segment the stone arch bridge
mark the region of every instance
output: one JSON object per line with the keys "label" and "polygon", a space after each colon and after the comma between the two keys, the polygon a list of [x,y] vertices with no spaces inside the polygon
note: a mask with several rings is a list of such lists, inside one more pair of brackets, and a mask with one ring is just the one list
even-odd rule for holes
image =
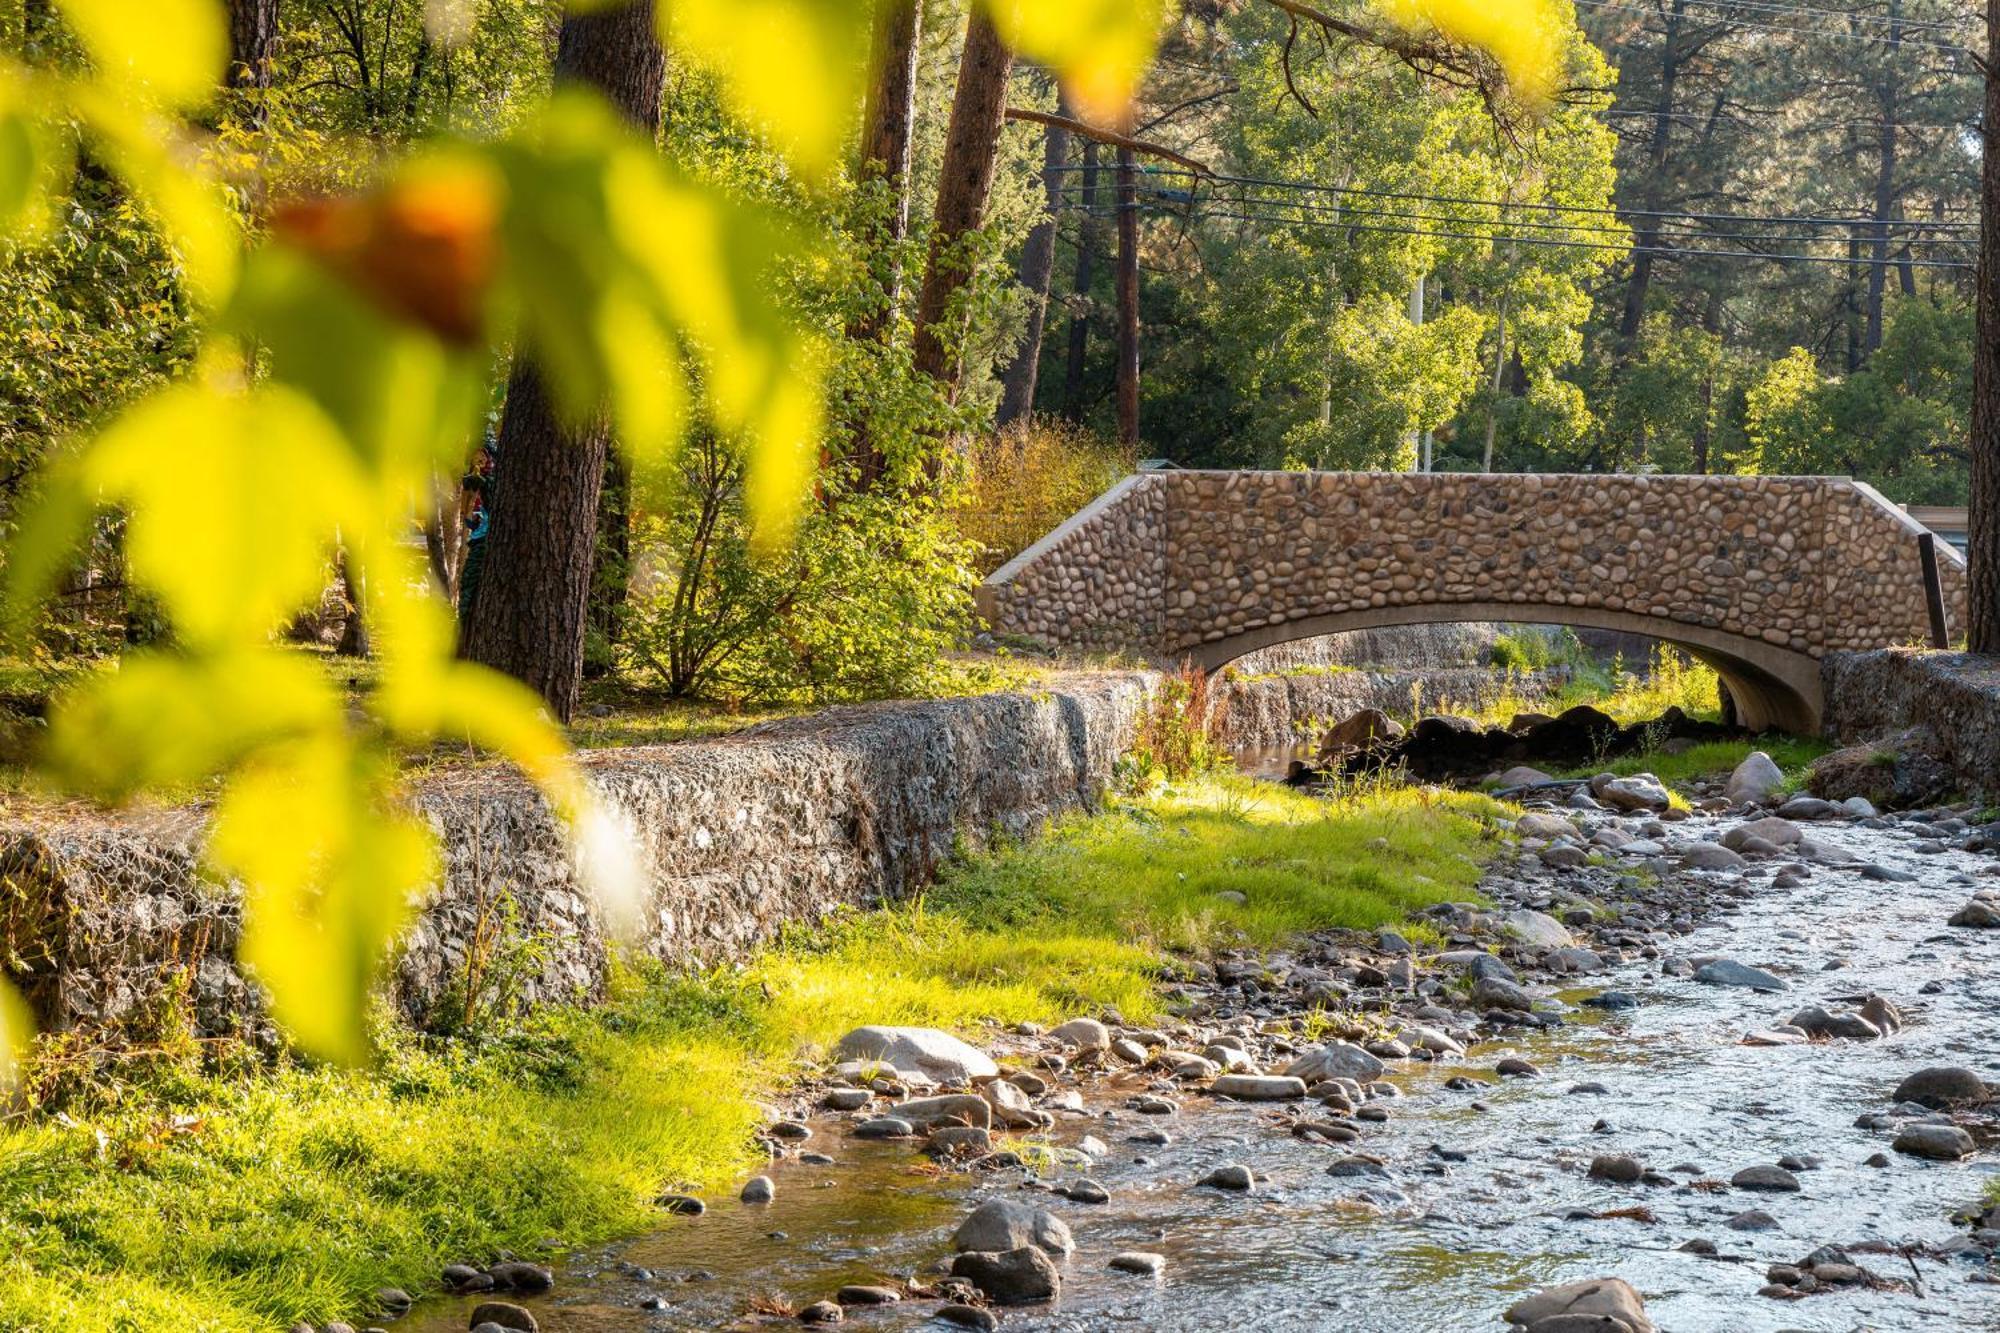
{"label": "stone arch bridge", "polygon": [[[990,577],[979,591],[980,608],[996,630],[1074,648],[1122,648],[1214,669],[1258,648],[1307,637],[1391,625],[1464,621],[1547,623],[1635,632],[1677,644],[1717,668],[1746,726],[1817,733],[1823,709],[1819,660],[1829,652],[1925,641],[1930,633],[1916,522],[1866,485],[1842,478],[1158,471],[1128,477]],[[1940,541],[1937,562],[1950,624],[1963,625],[1963,558]]]}

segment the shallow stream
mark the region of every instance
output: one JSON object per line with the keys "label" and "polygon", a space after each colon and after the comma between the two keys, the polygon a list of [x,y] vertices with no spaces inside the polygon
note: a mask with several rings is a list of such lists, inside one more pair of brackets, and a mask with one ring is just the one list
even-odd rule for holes
{"label": "shallow stream", "polygon": [[[1146,1078],[1132,1073],[1085,1091],[1092,1115],[1059,1117],[1059,1142],[1095,1133],[1113,1150],[1088,1170],[1112,1198],[1092,1207],[1034,1194],[1071,1224],[1077,1239],[1059,1306],[1003,1311],[1007,1330],[1490,1330],[1515,1296],[1552,1282],[1616,1274],[1635,1284],[1663,1330],[1916,1330],[2000,1328],[2000,1291],[1971,1259],[1914,1258],[1920,1290],[1840,1288],[1785,1302],[1758,1296],[1769,1263],[1797,1261],[1822,1244],[1938,1245],[1957,1234],[1948,1214],[1978,1196],[2000,1167],[1992,1145],[1962,1164],[1941,1165],[1889,1152],[1893,1132],[1855,1128],[1858,1113],[1889,1110],[1891,1090],[1906,1073],[1930,1064],[1961,1064],[2000,1079],[2000,931],[1947,930],[1943,923],[1971,892],[1951,878],[1996,864],[1984,854],[1916,854],[1908,829],[1818,825],[1812,836],[1920,877],[1904,885],[1821,867],[1803,887],[1780,891],[1764,878],[1735,914],[1680,940],[1680,953],[1725,955],[1787,977],[1792,990],[1775,995],[1660,976],[1657,960],[1633,961],[1591,981],[1637,995],[1641,1007],[1611,1016],[1572,1007],[1566,1028],[1479,1046],[1463,1061],[1391,1067],[1406,1096],[1353,1147],[1387,1159],[1390,1181],[1331,1179],[1325,1165],[1343,1151],[1294,1139],[1257,1107],[1189,1097],[1167,1147],[1138,1147],[1125,1136],[1161,1123],[1117,1108]],[[775,1164],[776,1202],[753,1208],[724,1195],[700,1218],[671,1220],[650,1235],[568,1257],[551,1296],[527,1302],[553,1331],[749,1328],[752,1298],[776,1292],[803,1306],[846,1282],[887,1281],[930,1270],[973,1200],[1017,1187],[1019,1174],[932,1176],[912,1146],[844,1141],[824,1123],[810,1146],[834,1155],[836,1166]],[[1750,1048],[1742,1034],[1782,1022],[1796,1009],[1875,990],[1903,1007],[1905,1030],[1881,1041]],[[1600,1183],[1583,1176],[1593,1154],[1627,1153],[1664,1172],[1686,1162],[1711,1181],[1795,1153],[1821,1158],[1796,1195]],[[933,1328],[934,1302],[848,1310],[847,1325],[873,1329]],[[425,1302],[398,1330],[464,1333],[472,1299]],[[1193,1187],[1207,1170],[1240,1161],[1271,1177],[1247,1197]],[[1109,1255],[1132,1248],[1166,1255],[1161,1279],[1108,1273]],[[1858,1253],[1855,1259],[1877,1275],[1910,1283],[1914,1262],[1900,1254]],[[1534,1060],[1543,1076],[1501,1083],[1490,1071],[1508,1053]],[[1778,1230],[1730,1231],[1724,1221],[1752,1207],[1774,1215]],[[1567,1220],[1567,1214],[1637,1207],[1655,1218]],[[1721,1259],[1677,1249],[1695,1236],[1713,1241]],[[1442,1086],[1457,1073],[1488,1084],[1468,1092]],[[1586,1081],[1604,1084],[1604,1094],[1569,1092]]]}

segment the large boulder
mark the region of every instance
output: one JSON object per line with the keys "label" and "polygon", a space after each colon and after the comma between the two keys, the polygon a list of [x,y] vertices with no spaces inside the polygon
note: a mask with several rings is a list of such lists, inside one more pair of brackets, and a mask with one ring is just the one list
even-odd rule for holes
{"label": "large boulder", "polygon": [[1365,707],[1332,727],[1323,738],[1319,753],[1322,761],[1344,757],[1354,752],[1374,750],[1405,735],[1405,727],[1378,709]]}
{"label": "large boulder", "polygon": [[941,1083],[962,1084],[998,1077],[998,1067],[987,1054],[948,1033],[929,1028],[870,1025],[853,1030],[841,1039],[835,1050],[836,1058],[878,1061],[895,1069],[919,1072]]}
{"label": "large boulder", "polygon": [[982,1203],[967,1216],[953,1235],[953,1247],[960,1251],[1010,1252],[1022,1247],[1034,1247],[1059,1257],[1068,1255],[1075,1247],[1068,1225],[1046,1210],[1015,1199],[993,1198]]}
{"label": "large boulder", "polygon": [[1733,771],[1725,785],[1724,796],[1733,806],[1768,805],[1772,798],[1783,790],[1785,779],[1783,772],[1765,751],[1752,751]]}
{"label": "large boulder", "polygon": [[952,1274],[969,1281],[995,1305],[1021,1305],[1053,1300],[1060,1294],[1061,1274],[1047,1253],[1035,1246],[1023,1246],[1000,1252],[969,1252],[958,1254],[952,1265]]}
{"label": "large boulder", "polygon": [[1540,948],[1559,948],[1573,946],[1576,942],[1571,932],[1559,921],[1545,913],[1531,909],[1514,909],[1500,918],[1500,924],[1505,933],[1523,943]]}
{"label": "large boulder", "polygon": [[1898,1102],[1911,1102],[1936,1109],[1944,1109],[1956,1106],[1982,1104],[1990,1098],[1989,1088],[1977,1073],[1967,1068],[1954,1066],[1939,1066],[1922,1069],[1906,1077],[1893,1092],[1893,1099]]}
{"label": "large boulder", "polygon": [[1741,851],[1748,840],[1755,838],[1780,848],[1797,845],[1803,840],[1803,831],[1791,821],[1777,816],[1768,816],[1738,825],[1724,832],[1720,840],[1722,846],[1733,851]]}
{"label": "large boulder", "polygon": [[1283,1071],[1286,1076],[1301,1079],[1308,1085],[1334,1078],[1350,1078],[1362,1083],[1379,1079],[1386,1070],[1384,1062],[1360,1046],[1343,1041],[1335,1041],[1298,1056]]}
{"label": "large boulder", "polygon": [[1617,722],[1602,711],[1587,705],[1580,705],[1565,711],[1553,719],[1532,725],[1519,734],[1524,750],[1545,762],[1572,764],[1586,762],[1609,751],[1619,739],[1623,730]]}
{"label": "large boulder", "polygon": [[1643,1302],[1637,1291],[1620,1278],[1601,1278],[1549,1288],[1518,1301],[1504,1312],[1504,1320],[1531,1333],[1583,1333],[1587,1330],[1599,1330],[1603,1333],[1656,1333],[1656,1326],[1644,1310]]}
{"label": "large boulder", "polygon": [[1657,777],[1649,773],[1639,773],[1624,778],[1605,773],[1591,779],[1590,790],[1597,799],[1612,808],[1624,812],[1647,811],[1663,811],[1671,807],[1671,795]]}
{"label": "large boulder", "polygon": [[1568,820],[1556,815],[1538,811],[1530,811],[1523,814],[1516,823],[1516,831],[1522,836],[1552,841],[1559,839],[1575,839],[1578,835],[1578,828]]}

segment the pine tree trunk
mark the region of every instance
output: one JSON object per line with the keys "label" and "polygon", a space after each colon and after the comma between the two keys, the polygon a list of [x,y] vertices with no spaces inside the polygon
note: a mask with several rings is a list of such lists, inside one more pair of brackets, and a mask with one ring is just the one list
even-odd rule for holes
{"label": "pine tree trunk", "polygon": [[955,400],[963,377],[961,321],[946,322],[955,298],[973,275],[968,237],[983,224],[995,170],[1013,56],[982,9],[975,11],[969,21],[949,125],[925,276],[915,318],[914,365],[943,383],[949,396]]}
{"label": "pine tree trunk", "polygon": [[1661,245],[1658,212],[1664,197],[1662,186],[1665,179],[1675,111],[1674,101],[1679,72],[1677,40],[1685,10],[1685,0],[1675,0],[1665,15],[1665,31],[1658,102],[1655,111],[1647,181],[1644,193],[1648,213],[1635,229],[1633,264],[1620,325],[1620,342],[1629,355],[1642,325],[1654,258],[1652,251]]}
{"label": "pine tree trunk", "polygon": [[1131,149],[1121,147],[1117,153],[1117,281],[1118,327],[1116,392],[1119,442],[1135,446],[1140,440],[1138,212],[1135,157]]}
{"label": "pine tree trunk", "polygon": [[[1029,316],[1021,347],[1003,376],[1003,391],[996,422],[1001,428],[1032,418],[1055,256],[1055,230],[1060,207],[1069,132],[1056,125],[1046,129],[1044,160],[1045,211],[1024,242],[1019,271],[1020,282],[1029,292]],[[1059,104],[1061,114],[1070,114],[1068,106]]]}
{"label": "pine tree trunk", "polygon": [[232,88],[261,91],[270,89],[278,36],[278,0],[229,0],[230,58],[228,81]]}
{"label": "pine tree trunk", "polygon": [[[1981,215],[1970,458],[1971,467],[1968,548],[1968,647],[1975,653],[2000,654],[2000,134],[1985,135],[1982,160]],[[1984,124],[2000,127],[2000,0],[1987,0],[1985,56],[1988,70],[1984,86]]]}
{"label": "pine tree trunk", "polygon": [[1072,285],[1077,304],[1069,324],[1062,401],[1064,418],[1079,424],[1083,416],[1084,379],[1089,329],[1088,304],[1092,287],[1099,232],[1094,212],[1098,196],[1098,144],[1093,140],[1086,140],[1084,146],[1077,256]]}
{"label": "pine tree trunk", "polygon": [[[473,600],[461,650],[466,657],[517,677],[541,694],[558,721],[569,721],[578,698],[600,499],[610,441],[603,419],[580,431],[564,429],[529,348],[515,358],[500,430],[485,563]],[[555,80],[596,86],[623,116],[650,133],[658,124],[665,64],[647,0],[615,8],[564,17],[554,68]]]}
{"label": "pine tree trunk", "polygon": [[850,338],[872,341],[889,324],[901,297],[902,275],[899,246],[908,234],[912,140],[921,38],[922,4],[917,0],[881,0],[875,17],[873,75],[865,108],[858,179],[888,181],[893,198],[885,240],[883,283],[886,303],[857,319],[848,330]]}
{"label": "pine tree trunk", "polygon": [[1491,474],[1497,431],[1498,402],[1503,384],[1505,367],[1507,362],[1507,293],[1503,291],[1498,302],[1496,329],[1496,352],[1482,454],[1482,472]]}
{"label": "pine tree trunk", "polygon": [[[1880,116],[1876,179],[1874,192],[1872,264],[1868,276],[1864,353],[1871,354],[1881,346],[1883,329],[1883,307],[1890,260],[1889,222],[1894,218],[1897,201],[1895,182],[1898,153],[1898,90],[1893,63],[1887,63],[1878,92]],[[1901,45],[1900,0],[1889,0],[1888,61],[1893,62]]]}

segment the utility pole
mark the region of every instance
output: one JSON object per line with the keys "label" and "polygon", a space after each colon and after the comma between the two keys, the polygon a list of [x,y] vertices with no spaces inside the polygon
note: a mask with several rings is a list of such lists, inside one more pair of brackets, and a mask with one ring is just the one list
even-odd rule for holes
{"label": "utility pole", "polygon": [[1117,153],[1117,289],[1118,323],[1116,389],[1119,442],[1135,446],[1139,441],[1139,323],[1138,214],[1135,157],[1131,148],[1121,147]]}

